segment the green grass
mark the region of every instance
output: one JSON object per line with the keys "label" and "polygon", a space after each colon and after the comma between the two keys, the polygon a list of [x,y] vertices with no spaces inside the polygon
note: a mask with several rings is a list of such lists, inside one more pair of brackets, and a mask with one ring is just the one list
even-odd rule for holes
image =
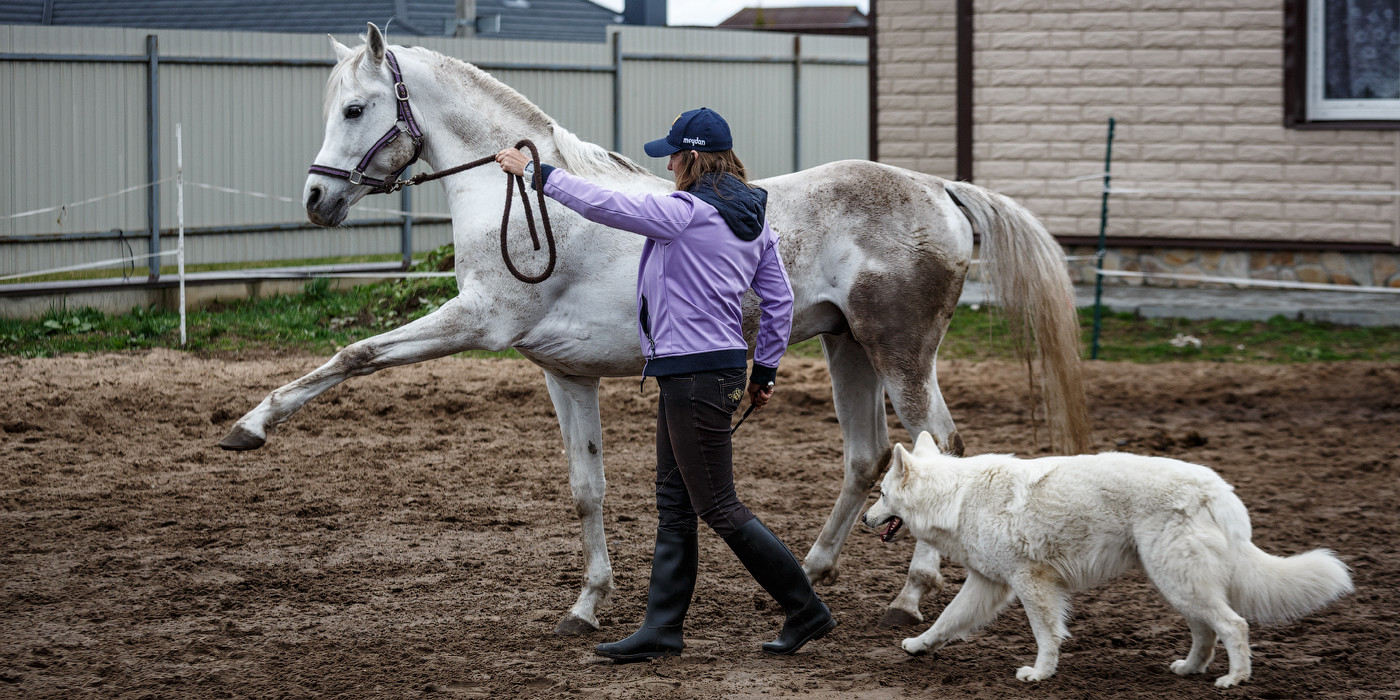
{"label": "green grass", "polygon": [[[224,303],[188,314],[186,351],[202,353],[271,352],[308,352],[327,355],[355,341],[395,328],[432,311],[455,295],[455,282],[450,277],[376,283],[334,292],[325,278],[310,281],[301,293]],[[1278,317],[1262,322],[1138,318],[1130,314],[1104,314],[1099,360],[1132,362],[1201,361],[1278,364],[1354,360],[1400,362],[1400,327],[1354,327],[1296,321]],[[0,320],[0,355],[38,357],[83,352],[103,352],[179,346],[178,313],[138,308],[126,314],[111,315],[88,309],[53,308],[37,320]],[[994,309],[959,308],[938,356],[947,359],[1014,359],[1014,341],[1003,316]],[[418,269],[439,269],[452,257],[450,246],[433,252]],[[1092,331],[1092,310],[1080,310],[1084,355],[1088,358]],[[793,345],[795,356],[821,357],[820,343],[814,339]],[[477,351],[463,355],[483,357],[519,357],[518,353]]]}
{"label": "green grass", "polygon": [[[1139,318],[1133,314],[1103,314],[1098,360],[1144,363],[1195,361],[1277,364],[1355,360],[1400,362],[1400,327],[1357,327],[1299,321],[1277,316],[1266,321],[1242,321]],[[959,307],[938,356],[944,359],[1015,359],[1014,339],[1004,318],[996,309]],[[1090,357],[1093,320],[1092,309],[1080,309],[1083,357]],[[814,339],[794,344],[790,351],[798,356],[821,357],[820,341]]]}

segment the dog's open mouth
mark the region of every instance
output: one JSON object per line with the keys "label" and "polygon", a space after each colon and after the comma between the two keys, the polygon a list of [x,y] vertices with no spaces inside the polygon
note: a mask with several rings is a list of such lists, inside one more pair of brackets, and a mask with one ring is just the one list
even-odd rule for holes
{"label": "dog's open mouth", "polygon": [[880,538],[882,542],[889,542],[893,540],[896,534],[902,525],[902,520],[898,517],[893,517],[887,523],[885,530],[881,533]]}

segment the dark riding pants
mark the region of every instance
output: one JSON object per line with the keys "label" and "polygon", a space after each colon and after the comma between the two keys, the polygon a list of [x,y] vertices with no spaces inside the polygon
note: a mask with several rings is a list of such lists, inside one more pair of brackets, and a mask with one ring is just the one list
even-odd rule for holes
{"label": "dark riding pants", "polygon": [[734,489],[730,429],[732,416],[745,394],[747,369],[737,368],[658,377],[660,392],[657,419],[657,461],[656,494],[660,529],[681,533],[696,532],[698,514],[720,537],[726,537],[755,517],[738,498]]}

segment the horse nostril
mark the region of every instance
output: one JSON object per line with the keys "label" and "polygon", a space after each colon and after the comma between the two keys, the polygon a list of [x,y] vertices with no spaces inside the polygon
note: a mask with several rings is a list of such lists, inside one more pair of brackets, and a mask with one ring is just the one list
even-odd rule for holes
{"label": "horse nostril", "polygon": [[306,203],[307,208],[314,207],[320,200],[323,194],[323,189],[319,186],[313,186],[310,190]]}

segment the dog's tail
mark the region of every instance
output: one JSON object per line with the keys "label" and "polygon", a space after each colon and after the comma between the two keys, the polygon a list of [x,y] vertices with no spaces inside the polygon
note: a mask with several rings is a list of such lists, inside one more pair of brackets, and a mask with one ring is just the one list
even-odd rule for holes
{"label": "dog's tail", "polygon": [[1250,621],[1266,624],[1292,621],[1323,607],[1354,590],[1347,566],[1330,550],[1318,549],[1287,557],[1273,556],[1252,544],[1249,519],[1243,503],[1230,491],[1215,498],[1211,506],[1211,513],[1224,530],[1234,554],[1235,565],[1229,588],[1230,606]]}

